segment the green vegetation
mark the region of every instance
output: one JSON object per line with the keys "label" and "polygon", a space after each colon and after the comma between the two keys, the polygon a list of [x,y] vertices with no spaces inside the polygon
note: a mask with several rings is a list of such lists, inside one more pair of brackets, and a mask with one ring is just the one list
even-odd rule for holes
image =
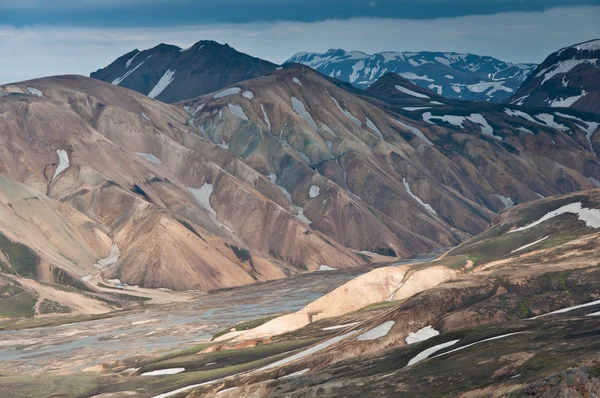
{"label": "green vegetation", "polygon": [[[273,319],[284,314],[278,314],[280,315],[275,315],[267,317],[252,320],[239,323],[234,327],[235,331],[240,331],[249,330],[259,326]],[[213,336],[213,340],[217,338],[230,332],[231,328],[226,329],[222,330],[217,333]]]}
{"label": "green vegetation", "polygon": [[404,299],[389,301],[385,301],[377,303],[371,304],[358,310],[358,312],[366,312],[384,309],[388,309],[396,307],[400,305],[405,301],[407,300],[406,298]]}
{"label": "green vegetation", "polygon": [[168,368],[179,367],[184,367],[187,371],[205,369],[207,364],[216,363],[218,367],[230,367],[264,359],[273,358],[285,353],[291,356],[290,352],[294,351],[313,344],[321,340],[321,338],[305,338],[301,339],[292,339],[282,340],[266,344],[261,344],[251,348],[231,350],[225,350],[202,354],[198,354],[197,347],[194,347],[194,351],[181,355],[177,355],[167,359],[161,358],[143,365],[140,372],[144,372]]}
{"label": "green vegetation", "polygon": [[35,278],[38,272],[39,258],[35,252],[23,244],[10,241],[6,236],[0,233],[0,249],[9,260],[12,266],[12,268],[19,276],[26,277]]}
{"label": "green vegetation", "polygon": [[[61,285],[65,285],[81,291],[93,292],[93,290],[84,282],[78,278],[71,275],[63,269],[58,267],[53,267],[52,272],[54,282]],[[53,287],[57,287],[54,284]]]}
{"label": "green vegetation", "polygon": [[0,318],[32,317],[36,314],[34,309],[37,299],[33,294],[22,288],[15,285],[10,287],[3,286],[0,290],[0,296],[2,296],[0,300]]}
{"label": "green vegetation", "polygon": [[107,314],[85,315],[63,316],[57,317],[39,318],[17,319],[6,320],[0,321],[0,331],[29,329],[33,328],[57,326],[65,324],[82,322],[109,318],[115,315],[115,313],[105,313]]}
{"label": "green vegetation", "polygon": [[79,374],[63,375],[37,375],[33,377],[30,375],[3,375],[0,379],[0,390],[3,398],[40,397],[86,397],[93,396],[98,387],[101,385],[99,375],[80,373]]}
{"label": "green vegetation", "polygon": [[364,262],[365,260],[365,263],[370,263],[372,261],[372,257],[369,256],[363,253],[357,252],[355,252],[356,255],[363,259]]}
{"label": "green vegetation", "polygon": [[72,313],[72,308],[65,306],[60,303],[47,299],[43,299],[39,306],[39,314],[66,313]]}
{"label": "green vegetation", "polygon": [[239,260],[243,262],[248,262],[249,260],[252,264],[252,257],[250,251],[246,249],[239,248],[239,247],[232,244],[226,244],[233,252]]}

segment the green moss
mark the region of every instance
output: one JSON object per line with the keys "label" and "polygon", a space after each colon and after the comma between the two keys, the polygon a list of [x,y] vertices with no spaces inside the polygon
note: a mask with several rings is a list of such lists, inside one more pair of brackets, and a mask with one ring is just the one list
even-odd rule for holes
{"label": "green moss", "polygon": [[72,313],[72,308],[65,306],[60,303],[51,300],[45,299],[39,304],[39,314],[64,313]]}
{"label": "green moss", "polygon": [[38,272],[39,258],[35,252],[28,247],[20,243],[11,241],[4,235],[0,232],[0,250],[8,259],[14,271],[20,276],[33,278],[37,277]]}
{"label": "green moss", "polygon": [[69,398],[93,396],[100,384],[101,375],[93,374],[83,374],[64,375],[37,375],[34,377],[27,375],[3,375],[0,379],[0,385],[1,397],[6,398],[37,397],[62,397]]}
{"label": "green moss", "polygon": [[366,262],[364,263],[370,263],[372,261],[372,257],[369,256],[363,253],[357,252],[354,253]]}
{"label": "green moss", "polygon": [[0,301],[0,318],[32,317],[36,314],[34,309],[37,299],[34,295],[27,291],[19,288],[20,291],[8,297],[3,297]]}

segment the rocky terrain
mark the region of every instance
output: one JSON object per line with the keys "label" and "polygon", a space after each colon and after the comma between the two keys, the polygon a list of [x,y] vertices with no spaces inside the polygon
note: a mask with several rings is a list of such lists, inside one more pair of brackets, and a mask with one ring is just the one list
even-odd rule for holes
{"label": "rocky terrain", "polygon": [[[595,153],[597,116],[579,113],[548,113],[543,110],[529,113],[514,106],[446,101],[394,74],[387,74],[365,92],[297,64],[176,105],[168,105],[126,89],[84,77],[67,76],[42,79],[2,87],[4,146],[0,164],[6,189],[2,232],[8,242],[22,244],[32,251],[31,276],[46,282],[80,281],[100,288],[126,285],[181,290],[214,290],[321,269],[352,267],[389,257],[407,257],[454,245],[484,230],[496,211],[545,196],[592,188],[600,178],[600,167]],[[5,262],[19,276],[27,275],[10,255]],[[34,213],[55,214],[61,222],[48,217],[33,217]],[[50,234],[58,224],[64,232]]]}
{"label": "rocky terrain", "polygon": [[[428,396],[515,396],[563,396],[584,397],[596,395],[600,388],[597,335],[599,328],[600,299],[596,287],[600,277],[597,260],[600,222],[600,189],[549,198],[511,208],[497,216],[489,229],[438,258],[417,263],[398,263],[370,270],[305,306],[314,310],[320,301],[330,303],[326,308],[340,310],[319,316],[286,331],[252,336],[252,332],[287,317],[247,319],[214,334],[213,340],[190,341],[178,351],[158,354],[139,354],[120,359],[112,359],[75,374],[63,367],[31,379],[6,370],[0,380],[0,386],[13,397],[44,388],[45,396],[70,396],[207,397],[217,395],[227,397],[393,396],[413,396],[417,390]],[[260,285],[216,294],[196,308],[220,308],[228,297],[244,297],[250,306],[260,297]],[[129,332],[107,334],[107,339],[128,339],[128,333],[146,331],[158,315],[152,310],[145,318],[139,313],[125,319],[137,326]],[[59,328],[57,337],[73,332],[87,333],[85,322]],[[436,269],[448,270],[444,277],[426,286],[430,279],[418,277]],[[355,307],[345,307],[366,291],[373,293]],[[201,316],[224,319],[209,311],[190,322],[197,328]],[[24,370],[31,366],[29,362],[10,360]],[[181,329],[179,322],[171,319],[173,331]],[[275,285],[264,291],[283,292]],[[339,271],[327,271],[333,281]],[[206,326],[199,329],[203,337],[210,328]],[[10,337],[5,344],[12,346],[16,343]],[[169,333],[158,326],[156,333]],[[14,338],[26,338],[21,331]]]}
{"label": "rocky terrain", "polygon": [[563,48],[547,57],[545,61],[532,72],[519,89],[506,103],[522,105],[528,107],[548,107],[569,108],[587,112],[600,113],[600,40],[592,40],[587,42],[577,44]]}
{"label": "rocky terrain", "polygon": [[120,57],[106,67],[91,73],[91,77],[134,90],[153,98],[170,103],[192,98],[220,89],[236,82],[253,78],[275,70],[276,65],[237,51],[228,45],[223,45],[213,41],[203,40],[185,49],[173,45],[161,44],[153,48],[141,51],[136,49]]}
{"label": "rocky terrain", "polygon": [[370,55],[359,51],[347,51],[340,49],[332,49],[324,53],[299,53],[290,58],[286,63],[302,63],[326,75],[350,83],[358,88],[366,89],[387,73],[394,73],[403,77],[421,87],[429,89],[446,98],[488,102],[500,102],[512,95],[535,68],[535,64],[517,64],[501,61],[491,57],[462,53],[444,52],[383,52]]}

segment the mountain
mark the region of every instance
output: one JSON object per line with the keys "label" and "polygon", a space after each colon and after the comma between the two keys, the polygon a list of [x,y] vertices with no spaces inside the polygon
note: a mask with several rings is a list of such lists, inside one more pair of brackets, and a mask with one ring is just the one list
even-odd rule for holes
{"label": "mountain", "polygon": [[563,48],[547,57],[525,81],[518,91],[505,102],[530,107],[537,107],[541,106],[567,108],[589,112],[600,113],[600,39],[590,41]]}
{"label": "mountain", "polygon": [[[600,179],[600,163],[597,158],[598,136],[581,125],[599,123],[597,115],[537,112],[529,113],[514,106],[444,100],[395,74],[386,74],[366,92],[322,75],[305,66],[295,64],[173,106],[121,87],[78,76],[53,77],[3,86],[0,90],[2,145],[0,172],[20,191],[23,203],[30,203],[34,191],[54,201],[38,212],[52,211],[61,219],[66,205],[75,217],[54,237],[51,225],[35,216],[17,229],[14,225],[27,214],[26,205],[20,211],[11,200],[6,200],[7,221],[0,228],[10,243],[24,245],[35,254],[32,266],[41,281],[55,282],[59,279],[43,270],[63,270],[71,277],[104,289],[107,281],[145,288],[210,290],[241,285],[322,269],[351,267],[392,257],[404,258],[457,244],[483,231],[496,213],[508,207],[552,195],[592,188]],[[10,268],[21,275],[11,256],[6,257]],[[65,234],[75,240],[75,244],[58,239]]]}
{"label": "mountain", "polygon": [[128,88],[164,102],[171,103],[191,98],[214,91],[240,81],[250,79],[274,71],[277,66],[269,62],[238,52],[227,44],[223,45],[213,41],[201,40],[185,50],[173,45],[161,44],[151,49],[140,51],[136,49],[120,57],[106,67],[90,74],[92,78]]}
{"label": "mountain", "polygon": [[[230,355],[241,354],[242,340],[247,348],[260,340],[265,351],[285,342],[311,339],[311,346],[284,358],[271,358],[271,363],[243,375],[235,375],[188,388],[193,397],[218,393],[226,397],[270,396],[303,397],[322,395],[334,397],[357,396],[414,396],[414,390],[425,396],[498,396],[562,396],[583,397],[598,391],[599,380],[596,353],[599,346],[594,338],[600,329],[598,296],[594,287],[600,280],[597,258],[600,235],[600,189],[544,199],[515,207],[497,216],[489,229],[431,262],[379,268],[360,276],[310,304],[299,312],[274,319],[250,330],[226,334],[214,340],[212,350],[228,350]],[[187,359],[183,356],[168,363],[172,366]],[[141,370],[157,369],[155,364]]]}
{"label": "mountain", "polygon": [[287,63],[302,63],[326,75],[348,82],[359,88],[366,89],[378,79],[389,72],[396,73],[422,87],[430,89],[447,98],[480,101],[501,102],[517,90],[521,84],[537,65],[531,64],[515,64],[498,60],[491,57],[449,52],[384,52],[371,55],[356,51],[347,51],[340,49],[332,49],[324,53],[299,53],[290,58]]}
{"label": "mountain", "polygon": [[[333,79],[328,79],[306,67],[293,64],[267,76],[239,83],[222,91],[185,102],[192,125],[208,140],[227,149],[254,169],[267,176],[284,192],[289,202],[311,221],[313,227],[348,247],[380,253],[404,256],[453,244],[484,230],[493,214],[517,203],[522,203],[546,196],[594,187],[600,168],[596,154],[598,137],[582,128],[572,118],[541,112],[529,114],[515,107],[491,104],[445,103],[432,100],[436,94],[430,93],[427,99],[417,86],[402,92],[395,87],[410,83],[393,74],[387,75],[367,93]],[[383,85],[402,96],[412,106],[404,106],[383,92]],[[586,120],[594,124],[599,119],[594,115],[585,115]]]}
{"label": "mountain", "polygon": [[[212,290],[281,277],[318,268],[323,264],[339,267],[356,266],[363,262],[362,257],[310,228],[304,219],[299,219],[281,191],[266,178],[224,149],[210,143],[186,122],[188,117],[183,109],[156,101],[130,90],[81,76],[61,76],[2,86],[0,123],[2,127],[0,165],[3,182],[0,233],[7,248],[1,246],[2,260],[12,274],[32,276],[47,282],[61,282],[57,275],[67,274],[71,280],[87,282],[102,274],[105,280],[148,288]],[[22,257],[11,253],[29,252],[28,260],[22,265]]]}

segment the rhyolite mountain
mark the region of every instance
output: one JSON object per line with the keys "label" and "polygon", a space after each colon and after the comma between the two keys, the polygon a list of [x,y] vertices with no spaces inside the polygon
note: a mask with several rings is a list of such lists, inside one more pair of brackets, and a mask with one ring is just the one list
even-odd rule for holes
{"label": "rhyolite mountain", "polygon": [[344,397],[413,397],[418,390],[420,396],[435,397],[589,397],[600,392],[597,354],[600,344],[594,337],[600,330],[600,306],[596,286],[600,280],[598,260],[600,235],[600,190],[589,190],[540,200],[515,207],[499,215],[485,232],[453,249],[434,261],[403,266],[380,267],[360,276],[311,303],[298,312],[281,316],[249,330],[235,330],[214,339],[212,350],[232,350],[289,338],[313,338],[317,340],[311,347],[256,370],[251,374],[237,375],[187,387],[191,398],[217,394],[226,397],[252,397],[257,396],[302,398],[311,396]]}
{"label": "rhyolite mountain", "polygon": [[[5,216],[0,218],[0,231],[11,244],[26,245],[35,255],[25,270],[46,282],[56,282],[55,270],[62,270],[75,280],[113,280],[140,287],[209,290],[242,285],[320,269],[358,266],[381,255],[406,257],[457,244],[484,230],[498,211],[539,198],[594,187],[600,178],[598,136],[590,127],[599,124],[600,117],[592,114],[524,110],[518,106],[445,100],[395,74],[386,74],[366,92],[304,66],[294,64],[172,106],[125,88],[81,76],[62,76],[6,85],[0,88],[1,172],[10,195],[3,198]],[[22,265],[7,254],[2,261],[19,274]],[[61,229],[52,226],[60,218]],[[54,214],[42,218],[33,214]]]}
{"label": "rhyolite mountain", "polygon": [[547,57],[526,80],[518,91],[505,102],[530,107],[556,107],[569,108],[589,112],[600,113],[600,39],[597,39],[563,48]]}
{"label": "rhyolite mountain", "polygon": [[378,79],[389,72],[396,73],[422,87],[430,89],[447,98],[480,101],[501,102],[517,90],[529,74],[537,66],[533,64],[517,64],[501,61],[491,57],[472,54],[445,52],[387,52],[368,54],[358,51],[347,51],[340,49],[332,49],[324,53],[298,53],[286,61],[304,64],[326,75],[348,82],[359,88],[366,89]]}
{"label": "rhyolite mountain", "polygon": [[276,65],[267,61],[244,54],[225,44],[220,44],[214,41],[202,40],[185,49],[173,45],[161,44],[153,48],[140,51],[136,49],[120,57],[106,67],[91,73],[90,77],[134,90],[153,98],[169,103],[191,98],[214,91],[240,81],[253,78],[275,70]]}

